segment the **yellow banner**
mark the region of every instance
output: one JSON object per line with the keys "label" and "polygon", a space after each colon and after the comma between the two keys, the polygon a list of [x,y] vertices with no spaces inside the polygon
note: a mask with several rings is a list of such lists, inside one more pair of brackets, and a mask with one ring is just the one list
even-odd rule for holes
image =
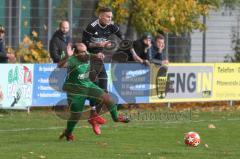
{"label": "yellow banner", "polygon": [[164,81],[164,76],[159,75],[160,66],[152,65],[150,69],[151,73],[151,85],[150,96],[149,103],[164,102],[179,102],[202,101],[213,101],[236,100],[240,100],[240,64],[218,63],[207,63],[209,64],[201,63],[196,63],[194,64],[171,64],[168,66],[167,77],[167,90],[165,94],[161,94],[161,91],[159,91],[158,86],[162,88],[162,85],[157,83],[157,81]]}
{"label": "yellow banner", "polygon": [[224,63],[218,63],[214,64],[214,94],[213,99],[218,100],[240,100],[240,64],[238,63],[234,64]]}

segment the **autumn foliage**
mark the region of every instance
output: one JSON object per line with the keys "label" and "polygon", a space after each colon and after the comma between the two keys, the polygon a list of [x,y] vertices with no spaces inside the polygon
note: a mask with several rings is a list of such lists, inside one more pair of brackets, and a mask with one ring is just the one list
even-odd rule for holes
{"label": "autumn foliage", "polygon": [[31,36],[25,36],[19,46],[16,51],[16,55],[19,62],[26,63],[46,63],[50,62],[50,59],[48,51],[45,48],[44,50],[43,44],[38,38],[38,33],[34,31],[33,31]]}
{"label": "autumn foliage", "polygon": [[203,16],[207,16],[211,9],[217,8],[218,4],[218,0],[209,1],[193,0],[147,0],[149,1],[143,0],[99,0],[99,6],[109,6],[113,9],[114,15],[114,19],[117,23],[121,24],[125,23],[129,23],[139,32],[144,32],[146,31],[155,34],[159,31],[175,33],[191,32],[195,29],[204,30],[205,28],[200,17]]}

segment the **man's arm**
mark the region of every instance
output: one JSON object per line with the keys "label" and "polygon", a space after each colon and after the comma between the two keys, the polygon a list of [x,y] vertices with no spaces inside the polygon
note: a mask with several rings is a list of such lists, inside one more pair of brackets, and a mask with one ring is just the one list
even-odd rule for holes
{"label": "man's arm", "polygon": [[50,56],[52,59],[54,63],[58,63],[60,61],[61,57],[58,52],[59,52],[59,49],[57,45],[55,40],[53,38],[50,42],[49,50],[50,54]]}
{"label": "man's arm", "polygon": [[8,58],[6,53],[5,52],[4,47],[4,43],[5,42],[1,41],[0,46],[0,59],[5,60],[9,59]]}
{"label": "man's arm", "polygon": [[104,47],[105,45],[104,43],[100,43],[96,42],[96,43],[91,42],[91,38],[93,37],[94,33],[94,29],[92,25],[90,23],[85,30],[83,32],[82,41],[87,47],[88,48],[100,47]]}
{"label": "man's arm", "polygon": [[57,66],[60,68],[68,66],[67,65],[67,63],[68,57],[66,56],[59,61]]}
{"label": "man's arm", "polygon": [[148,66],[150,65],[149,61],[147,60],[145,60],[138,56],[134,49],[132,48],[130,51],[133,57],[134,61],[138,62],[142,64],[144,64]]}
{"label": "man's arm", "polygon": [[64,57],[60,57],[60,59],[58,63],[58,67],[66,67],[67,65],[67,63],[68,57],[72,56],[74,52],[75,48],[72,49],[72,48],[71,44],[68,44],[67,47],[67,54],[64,55]]}
{"label": "man's arm", "polygon": [[112,24],[111,28],[114,35],[115,34],[119,39],[123,40],[124,38],[124,37],[119,27],[120,26],[115,25],[117,24]]}
{"label": "man's arm", "polygon": [[6,53],[5,55],[5,52],[0,51],[0,59],[5,60],[9,59],[8,58]]}
{"label": "man's arm", "polygon": [[16,62],[16,58],[14,54],[10,53],[5,54],[1,52],[0,53],[0,59],[3,60],[8,60],[8,62],[12,62],[12,63]]}
{"label": "man's arm", "polygon": [[82,42],[89,48],[104,47],[109,43],[107,42],[91,42],[91,38],[93,37],[93,33],[91,33],[92,31],[90,30],[92,30],[90,26],[88,27],[83,31]]}

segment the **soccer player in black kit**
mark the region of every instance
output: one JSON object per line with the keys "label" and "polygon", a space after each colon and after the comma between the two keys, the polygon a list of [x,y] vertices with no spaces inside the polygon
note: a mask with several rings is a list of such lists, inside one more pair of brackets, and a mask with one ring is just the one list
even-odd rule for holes
{"label": "soccer player in black kit", "polygon": [[[99,9],[98,14],[98,19],[90,23],[83,32],[82,41],[86,45],[89,52],[95,54],[96,54],[103,51],[105,47],[111,46],[111,42],[107,41],[110,36],[110,35],[114,34],[120,38],[122,41],[122,34],[120,31],[119,27],[113,23],[112,18],[113,14],[111,9],[106,7],[103,7]],[[90,76],[92,76],[91,80],[94,82],[101,88],[107,92],[107,74],[104,66],[104,62],[102,60],[96,59],[95,60],[91,60],[91,69]],[[91,105],[93,110],[91,111],[92,117],[97,116],[98,119],[103,117],[98,116],[101,110],[101,106],[94,107],[92,103],[89,104]],[[99,123],[94,120],[88,120],[91,125],[92,125],[93,129],[99,129],[98,124]],[[104,118],[103,121],[105,120]]]}

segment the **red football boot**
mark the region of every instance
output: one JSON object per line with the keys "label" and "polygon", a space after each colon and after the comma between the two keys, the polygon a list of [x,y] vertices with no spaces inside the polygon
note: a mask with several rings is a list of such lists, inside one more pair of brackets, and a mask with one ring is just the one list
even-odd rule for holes
{"label": "red football boot", "polygon": [[96,121],[97,124],[101,124],[101,125],[106,123],[106,118],[105,120],[102,116],[98,115],[96,112],[94,113],[90,116],[88,120],[92,120],[92,119]]}
{"label": "red football boot", "polygon": [[121,122],[126,123],[130,122],[130,119],[122,114],[121,113],[118,117],[116,122]]}
{"label": "red football boot", "polygon": [[74,137],[72,133],[67,133],[67,132],[65,129],[64,131],[59,137],[59,139],[63,139],[65,137],[67,141],[71,141],[69,142],[74,141]]}
{"label": "red football boot", "polygon": [[92,126],[93,133],[94,132],[96,135],[100,135],[101,134],[101,130],[100,127],[96,121],[94,119],[96,118],[89,118],[88,121]]}

